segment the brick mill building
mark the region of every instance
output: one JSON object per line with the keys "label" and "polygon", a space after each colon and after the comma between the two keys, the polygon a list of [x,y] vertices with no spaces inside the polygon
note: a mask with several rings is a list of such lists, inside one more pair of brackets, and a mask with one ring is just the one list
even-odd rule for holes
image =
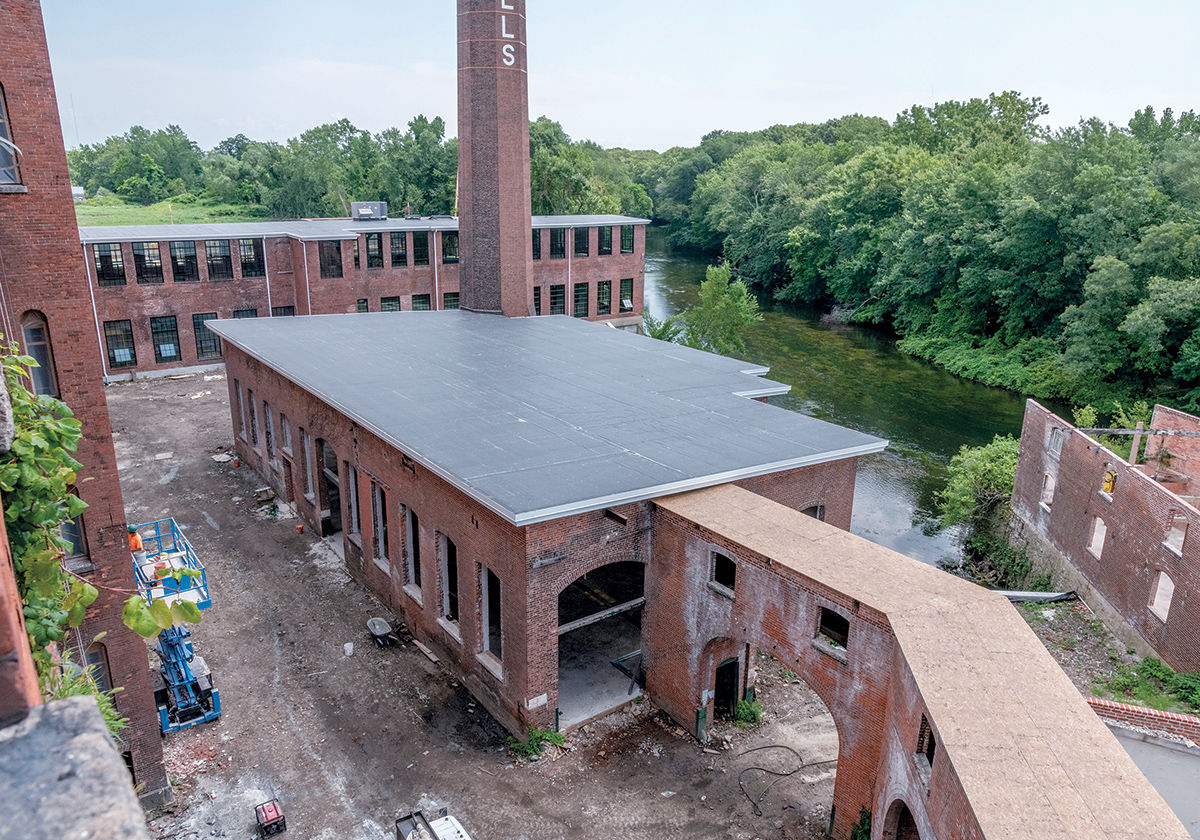
{"label": "brick mill building", "polygon": [[[303,220],[247,223],[82,227],[80,233],[90,287],[92,316],[104,347],[104,376],[111,378],[215,365],[222,361],[221,343],[204,325],[211,319],[364,312],[456,309],[459,305],[461,265],[459,219],[444,217]],[[642,313],[646,219],[610,215],[533,217],[527,244],[532,273],[531,315],[564,314],[626,328],[640,326]]]}
{"label": "brick mill building", "polygon": [[[82,422],[83,434],[76,457],[83,464],[76,490],[89,508],[62,532],[74,548],[68,567],[96,585],[101,594],[80,629],[71,635],[71,646],[79,648],[76,660],[91,664],[102,687],[122,687],[113,699],[119,712],[130,720],[121,745],[144,800],[169,796],[145,642],[121,623],[123,595],[135,587],[125,530],[126,521],[102,380],[101,352],[94,325],[79,239],[40,6],[36,0],[6,0],[0,12],[0,142],[0,210],[0,329],[7,340],[20,340],[23,351],[41,363],[30,375],[34,391],[60,397]],[[90,642],[103,631],[107,635],[101,642]]]}
{"label": "brick mill building", "polygon": [[[1004,597],[848,534],[857,457],[885,446],[877,439],[761,403],[783,387],[762,378],[761,368],[565,317],[531,318],[535,284],[530,249],[524,0],[458,0],[462,310],[217,321],[208,327],[224,340],[236,451],[342,553],[349,571],[388,602],[495,716],[516,733],[530,725],[567,728],[628,699],[639,681],[661,709],[699,738],[753,686],[753,649],[767,651],[807,681],[833,715],[839,745],[830,834],[846,839],[864,811],[872,816],[871,840],[1185,838],[1187,833]],[[346,364],[368,352],[374,364]]]}

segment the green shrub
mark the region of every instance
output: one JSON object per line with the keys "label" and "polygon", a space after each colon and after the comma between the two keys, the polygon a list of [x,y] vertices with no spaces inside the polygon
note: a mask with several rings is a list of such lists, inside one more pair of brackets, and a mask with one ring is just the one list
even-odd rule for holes
{"label": "green shrub", "polygon": [[541,755],[545,743],[561,746],[565,743],[565,737],[560,733],[531,726],[530,725],[526,741],[522,741],[510,735],[506,742],[509,750],[520,757],[530,758]]}
{"label": "green shrub", "polygon": [[738,701],[735,713],[735,724],[740,728],[749,728],[756,725],[761,721],[763,708],[761,703],[758,699],[748,700],[744,699]]}

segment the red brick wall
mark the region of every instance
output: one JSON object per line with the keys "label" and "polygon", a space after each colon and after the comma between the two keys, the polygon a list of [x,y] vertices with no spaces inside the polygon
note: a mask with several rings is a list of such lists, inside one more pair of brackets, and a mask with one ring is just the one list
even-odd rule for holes
{"label": "red brick wall", "polygon": [[735,482],[736,485],[801,512],[816,506],[824,506],[824,522],[849,531],[853,507],[857,457],[775,473]]}
{"label": "red brick wall", "polygon": [[1200,717],[1163,711],[1089,696],[1086,700],[1099,717],[1107,721],[1134,725],[1159,730],[1188,739],[1200,745]]}
{"label": "red brick wall", "polygon": [[[1200,495],[1200,438],[1177,436],[1152,436],[1148,440],[1145,452],[1145,461],[1150,462],[1156,458],[1160,449],[1165,448],[1168,455],[1163,458],[1164,468],[1190,478],[1178,492],[1187,495]],[[1173,430],[1195,433],[1200,432],[1200,418],[1166,406],[1155,405],[1150,428]]]}
{"label": "red brick wall", "polygon": [[[1133,467],[1032,400],[1026,407],[1012,509],[1045,538],[1167,663],[1178,670],[1200,670],[1200,603],[1190,597],[1200,583],[1200,510],[1151,479],[1155,465]],[[1174,598],[1165,622],[1150,609],[1160,570],[1174,580]],[[1172,511],[1177,511],[1189,520],[1188,534],[1179,554],[1164,544]],[[1089,548],[1097,517],[1106,524],[1106,538],[1099,558]],[[1048,474],[1055,479],[1055,492],[1048,509],[1041,501],[1043,482]],[[1100,492],[1104,473],[1110,468],[1118,474],[1111,498]],[[1064,438],[1058,455],[1050,451],[1051,433],[1060,428]]]}
{"label": "red brick wall", "polygon": [[[589,228],[590,249],[587,257],[574,257],[574,228],[566,229],[566,257],[562,259],[550,259],[550,236],[548,228],[538,230],[542,237],[540,259],[531,261],[533,285],[540,288],[541,314],[549,314],[550,285],[565,285],[566,314],[573,314],[574,284],[587,282],[588,286],[588,319],[603,321],[633,318],[640,324],[644,301],[645,225],[634,225],[634,250],[632,254],[620,254],[620,225],[613,225],[613,253],[609,255],[598,255],[599,232],[596,226]],[[598,283],[606,280],[612,282],[611,313],[598,315]],[[633,308],[631,312],[620,313],[620,279],[633,279]]]}
{"label": "red brick wall", "polygon": [[0,519],[0,728],[20,721],[26,716],[30,707],[41,702],[36,671],[33,663],[22,612],[22,603],[18,593],[9,546],[2,516]]}
{"label": "red brick wall", "polygon": [[[83,465],[77,490],[89,507],[82,517],[91,560],[97,568],[87,576],[98,586],[133,590],[133,570],[124,531],[125,517],[103,388],[100,350],[79,240],[40,7],[34,0],[7,1],[0,17],[0,84],[4,87],[14,142],[22,148],[21,171],[26,193],[0,193],[0,259],[3,263],[4,333],[17,336],[22,313],[36,309],[46,316],[54,353],[55,372],[62,396],[83,424],[83,437],[76,456]],[[125,688],[114,697],[118,710],[132,721],[123,738],[132,754],[136,782],[143,785],[142,796],[151,797],[170,792],[162,764],[161,737],[151,692],[147,648],[142,639],[124,627],[119,617],[124,594],[104,589],[80,631],[85,641],[104,631],[112,682]]]}

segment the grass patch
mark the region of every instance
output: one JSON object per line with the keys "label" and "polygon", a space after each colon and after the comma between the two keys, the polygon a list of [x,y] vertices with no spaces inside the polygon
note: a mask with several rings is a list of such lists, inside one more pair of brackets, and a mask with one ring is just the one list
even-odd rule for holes
{"label": "grass patch", "polygon": [[1093,686],[1093,693],[1102,696],[1106,694],[1134,701],[1141,705],[1164,711],[1180,710],[1190,712],[1200,711],[1200,672],[1177,673],[1155,657],[1147,657],[1135,666],[1121,666],[1111,679],[1097,681]]}
{"label": "grass patch", "polygon": [[762,703],[758,699],[750,700],[743,699],[738,701],[735,713],[734,723],[738,728],[747,729],[754,727],[761,721],[763,709]]}
{"label": "grass patch", "polygon": [[117,225],[179,224],[250,221],[262,221],[270,218],[266,208],[256,206],[207,203],[197,200],[190,196],[182,196],[149,205],[130,203],[114,196],[106,196],[75,203],[77,221],[80,226]]}
{"label": "grass patch", "polygon": [[529,758],[541,755],[544,745],[548,743],[558,746],[564,745],[565,737],[560,733],[531,726],[528,731],[527,739],[522,741],[510,735],[506,743],[509,750],[520,757]]}

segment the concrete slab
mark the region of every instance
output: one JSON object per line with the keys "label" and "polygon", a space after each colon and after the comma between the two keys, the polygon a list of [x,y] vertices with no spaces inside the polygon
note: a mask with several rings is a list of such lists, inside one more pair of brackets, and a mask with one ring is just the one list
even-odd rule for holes
{"label": "concrete slab", "polygon": [[1148,740],[1139,733],[1118,729],[1112,729],[1120,743],[1188,830],[1192,838],[1200,839],[1200,798],[1195,794],[1200,787],[1200,750],[1173,745],[1165,745]]}
{"label": "concrete slab", "polygon": [[[569,731],[626,704],[641,694],[641,689],[636,686],[630,691],[631,678],[610,663],[612,659],[639,649],[641,644],[640,627],[632,623],[629,615],[618,615],[559,636],[559,731]],[[640,617],[640,609],[632,618]]]}

